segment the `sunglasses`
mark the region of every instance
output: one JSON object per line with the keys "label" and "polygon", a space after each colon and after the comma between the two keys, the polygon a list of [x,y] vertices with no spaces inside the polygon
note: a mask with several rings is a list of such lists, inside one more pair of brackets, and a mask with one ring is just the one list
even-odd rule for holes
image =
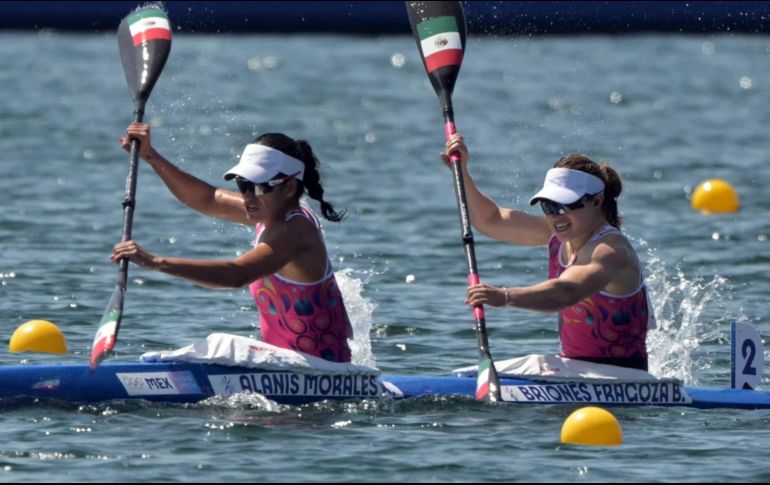
{"label": "sunglasses", "polygon": [[263,183],[255,183],[240,176],[235,176],[235,181],[239,191],[243,194],[250,194],[258,196],[267,194],[273,191],[275,187],[283,183],[289,179],[299,174],[299,172],[279,179],[273,179]]}
{"label": "sunglasses", "polygon": [[584,202],[592,196],[586,195],[575,202],[570,204],[563,204],[546,199],[541,199],[540,201],[541,209],[545,215],[563,215],[570,211],[578,210],[586,206]]}

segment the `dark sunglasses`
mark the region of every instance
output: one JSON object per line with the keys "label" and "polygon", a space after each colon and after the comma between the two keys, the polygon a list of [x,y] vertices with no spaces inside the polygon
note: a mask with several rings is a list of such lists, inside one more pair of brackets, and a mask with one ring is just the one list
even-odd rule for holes
{"label": "dark sunglasses", "polygon": [[258,196],[270,193],[279,185],[289,179],[299,174],[299,172],[279,179],[273,179],[263,183],[256,184],[240,176],[236,176],[235,179],[238,189],[242,194],[250,194]]}
{"label": "dark sunglasses", "polygon": [[585,201],[592,197],[591,195],[585,195],[575,202],[570,204],[563,204],[546,199],[541,199],[540,201],[541,209],[545,215],[562,215],[566,214],[568,210],[571,211],[577,210],[585,207]]}

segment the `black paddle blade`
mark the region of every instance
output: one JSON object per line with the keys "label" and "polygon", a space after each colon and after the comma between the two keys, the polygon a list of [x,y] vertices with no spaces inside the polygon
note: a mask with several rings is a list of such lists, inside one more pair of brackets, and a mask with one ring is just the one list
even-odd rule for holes
{"label": "black paddle blade", "polygon": [[100,363],[113,349],[117,340],[117,334],[122,317],[125,291],[125,287],[118,284],[103,315],[93,341],[90,359],[90,367],[93,371]]}
{"label": "black paddle blade", "polygon": [[139,8],[121,20],[118,30],[118,41],[121,58],[129,89],[131,90],[135,102],[147,100],[164,67],[171,48],[172,30],[171,23],[165,11],[156,5]]}
{"label": "black paddle blade", "polygon": [[459,1],[424,1],[414,2],[405,2],[411,27],[432,86],[441,99],[444,106],[449,105],[455,84],[462,62],[466,44],[466,23],[462,7]]}

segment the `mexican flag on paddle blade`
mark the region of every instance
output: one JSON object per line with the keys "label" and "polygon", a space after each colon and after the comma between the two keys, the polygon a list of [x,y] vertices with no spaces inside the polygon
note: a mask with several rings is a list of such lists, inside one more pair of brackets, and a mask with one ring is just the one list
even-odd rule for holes
{"label": "mexican flag on paddle blade", "polygon": [[99,364],[115,346],[118,321],[121,317],[120,310],[114,309],[104,315],[93,341],[90,362],[91,369],[95,369]]}
{"label": "mexican flag on paddle blade", "polygon": [[463,56],[462,42],[456,20],[454,16],[442,16],[427,20],[417,25],[417,31],[421,41],[421,46],[428,74],[442,67],[461,64]]}
{"label": "mexican flag on paddle blade", "polygon": [[129,16],[127,19],[134,46],[138,46],[143,42],[155,40],[171,40],[171,30],[169,20],[165,12],[159,9],[150,9],[137,12]]}

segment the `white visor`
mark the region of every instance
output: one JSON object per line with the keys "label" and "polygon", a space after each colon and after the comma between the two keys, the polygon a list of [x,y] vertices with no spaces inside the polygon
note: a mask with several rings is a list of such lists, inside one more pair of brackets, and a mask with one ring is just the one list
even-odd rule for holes
{"label": "white visor", "polygon": [[242,177],[256,184],[264,183],[274,178],[279,174],[294,175],[298,180],[303,180],[305,166],[303,162],[280,151],[264,145],[256,144],[249,144],[245,148],[240,158],[239,163],[224,174],[225,180],[230,180],[236,176]]}
{"label": "white visor", "polygon": [[564,168],[552,168],[547,172],[543,188],[529,200],[531,206],[541,199],[545,199],[564,204],[570,204],[575,202],[586,195],[594,195],[603,191],[605,186],[604,182],[599,178],[586,172]]}

